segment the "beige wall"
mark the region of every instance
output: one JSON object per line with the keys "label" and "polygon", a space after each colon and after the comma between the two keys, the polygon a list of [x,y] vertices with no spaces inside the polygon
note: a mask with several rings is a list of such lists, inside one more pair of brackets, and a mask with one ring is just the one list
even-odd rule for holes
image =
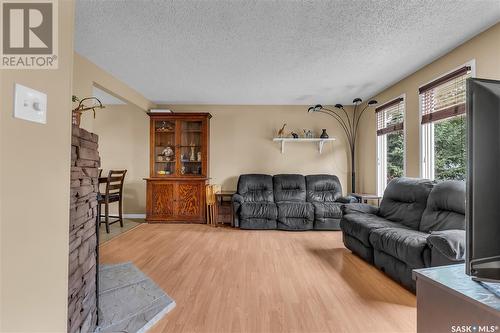
{"label": "beige wall", "polygon": [[[406,93],[406,117],[405,121],[406,139],[406,176],[419,177],[420,173],[420,143],[419,134],[420,128],[418,87],[462,65],[471,60],[475,59],[475,68],[476,76],[483,78],[500,79],[500,23],[466,42],[452,51],[399,82],[375,96],[380,104]],[[361,123],[357,149],[357,169],[359,189],[364,192],[376,192],[376,155],[375,112],[370,112]]]}
{"label": "beige wall", "polygon": [[[153,107],[154,103],[151,102],[142,95],[93,63],[75,52],[74,57],[74,71],[73,94],[81,98],[92,96],[92,88],[95,86],[143,110],[147,110]],[[93,127],[94,121],[92,112],[86,112],[82,118],[81,127],[93,132]],[[99,110],[96,119],[99,117]]]}
{"label": "beige wall", "polygon": [[[85,58],[75,53],[74,57],[73,94],[81,98],[92,96],[94,85],[128,103],[124,105],[105,105],[104,109],[96,110],[95,120],[91,111],[83,114],[81,122],[81,127],[99,135],[99,151],[104,175],[111,169],[127,169],[127,173],[124,188],[124,214],[145,214],[145,182],[143,178],[149,176],[149,118],[145,112],[155,105],[142,95]],[[118,205],[112,205],[111,212],[115,213]]]}
{"label": "beige wall", "polygon": [[[59,1],[59,70],[3,70],[1,76],[0,152],[1,157],[0,186],[1,205],[0,210],[1,295],[0,332],[66,332],[67,317],[69,201],[71,106],[73,55],[73,42],[74,2],[69,0]],[[44,92],[48,95],[47,124],[38,124],[13,118],[13,96],[15,82]]]}
{"label": "beige wall", "polygon": [[[302,174],[325,173],[336,174],[340,178],[345,194],[347,190],[347,178],[350,167],[348,163],[345,138],[334,119],[324,114],[307,114],[307,106],[258,106],[204,105],[170,105],[165,106],[177,112],[210,112],[213,117],[210,123],[210,170],[211,182],[221,184],[224,189],[232,190],[236,188],[238,176],[244,173],[266,173],[270,174],[287,173],[297,173]],[[326,128],[330,136],[338,139],[332,144],[327,142],[322,155],[318,151],[318,145],[313,143],[286,143],[284,155],[280,153],[280,145],[271,140],[283,123],[287,123],[287,131],[296,131],[302,135],[302,129],[312,129],[318,136],[322,128]]]}
{"label": "beige wall", "polygon": [[[99,111],[98,117],[93,123],[93,129],[95,133],[99,135],[99,150],[101,158],[101,166],[105,176],[110,169],[127,169],[124,187],[124,214],[145,214],[145,198],[146,188],[144,178],[149,176],[149,118],[145,112],[137,107],[132,105],[109,105],[104,109]],[[112,212],[116,211],[116,205],[112,205]]]}

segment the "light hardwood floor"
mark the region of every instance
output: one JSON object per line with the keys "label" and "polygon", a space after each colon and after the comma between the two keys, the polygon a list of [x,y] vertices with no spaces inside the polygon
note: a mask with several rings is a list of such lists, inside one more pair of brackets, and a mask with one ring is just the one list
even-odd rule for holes
{"label": "light hardwood floor", "polygon": [[319,232],[247,231],[228,228],[215,228],[204,225],[157,225],[145,224],[106,243],[101,246],[101,262],[112,263],[131,261],[147,274],[176,301],[177,307],[163,318],[150,332],[358,332],[416,332],[416,297],[391,280],[382,273],[352,254],[343,246],[340,232]]}

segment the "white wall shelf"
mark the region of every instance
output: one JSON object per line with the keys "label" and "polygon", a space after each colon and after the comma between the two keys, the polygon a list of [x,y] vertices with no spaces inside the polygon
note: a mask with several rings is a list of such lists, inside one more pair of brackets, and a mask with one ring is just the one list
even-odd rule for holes
{"label": "white wall shelf", "polygon": [[316,142],[318,143],[319,153],[321,154],[323,150],[323,147],[326,142],[331,142],[337,140],[334,138],[329,138],[325,139],[321,138],[273,138],[273,141],[281,143],[281,152],[283,155],[285,148],[285,143],[288,142],[296,142],[300,143],[307,142]]}

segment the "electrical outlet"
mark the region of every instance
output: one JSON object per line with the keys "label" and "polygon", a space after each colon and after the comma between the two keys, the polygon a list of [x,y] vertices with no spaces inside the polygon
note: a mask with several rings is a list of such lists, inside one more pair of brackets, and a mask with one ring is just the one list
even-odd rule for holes
{"label": "electrical outlet", "polygon": [[47,100],[47,95],[41,92],[19,84],[15,84],[15,98],[14,117],[21,119],[39,123],[46,124]]}

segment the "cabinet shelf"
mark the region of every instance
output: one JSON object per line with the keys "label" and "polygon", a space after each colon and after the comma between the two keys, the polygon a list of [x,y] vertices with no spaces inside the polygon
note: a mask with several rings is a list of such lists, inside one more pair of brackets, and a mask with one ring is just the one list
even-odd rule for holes
{"label": "cabinet shelf", "polygon": [[273,141],[281,143],[281,153],[284,154],[285,147],[285,143],[288,142],[296,142],[300,143],[307,142],[311,142],[318,143],[319,152],[320,154],[322,153],[324,144],[328,142],[332,142],[336,140],[335,138],[325,138],[327,139],[321,138],[273,138]]}

